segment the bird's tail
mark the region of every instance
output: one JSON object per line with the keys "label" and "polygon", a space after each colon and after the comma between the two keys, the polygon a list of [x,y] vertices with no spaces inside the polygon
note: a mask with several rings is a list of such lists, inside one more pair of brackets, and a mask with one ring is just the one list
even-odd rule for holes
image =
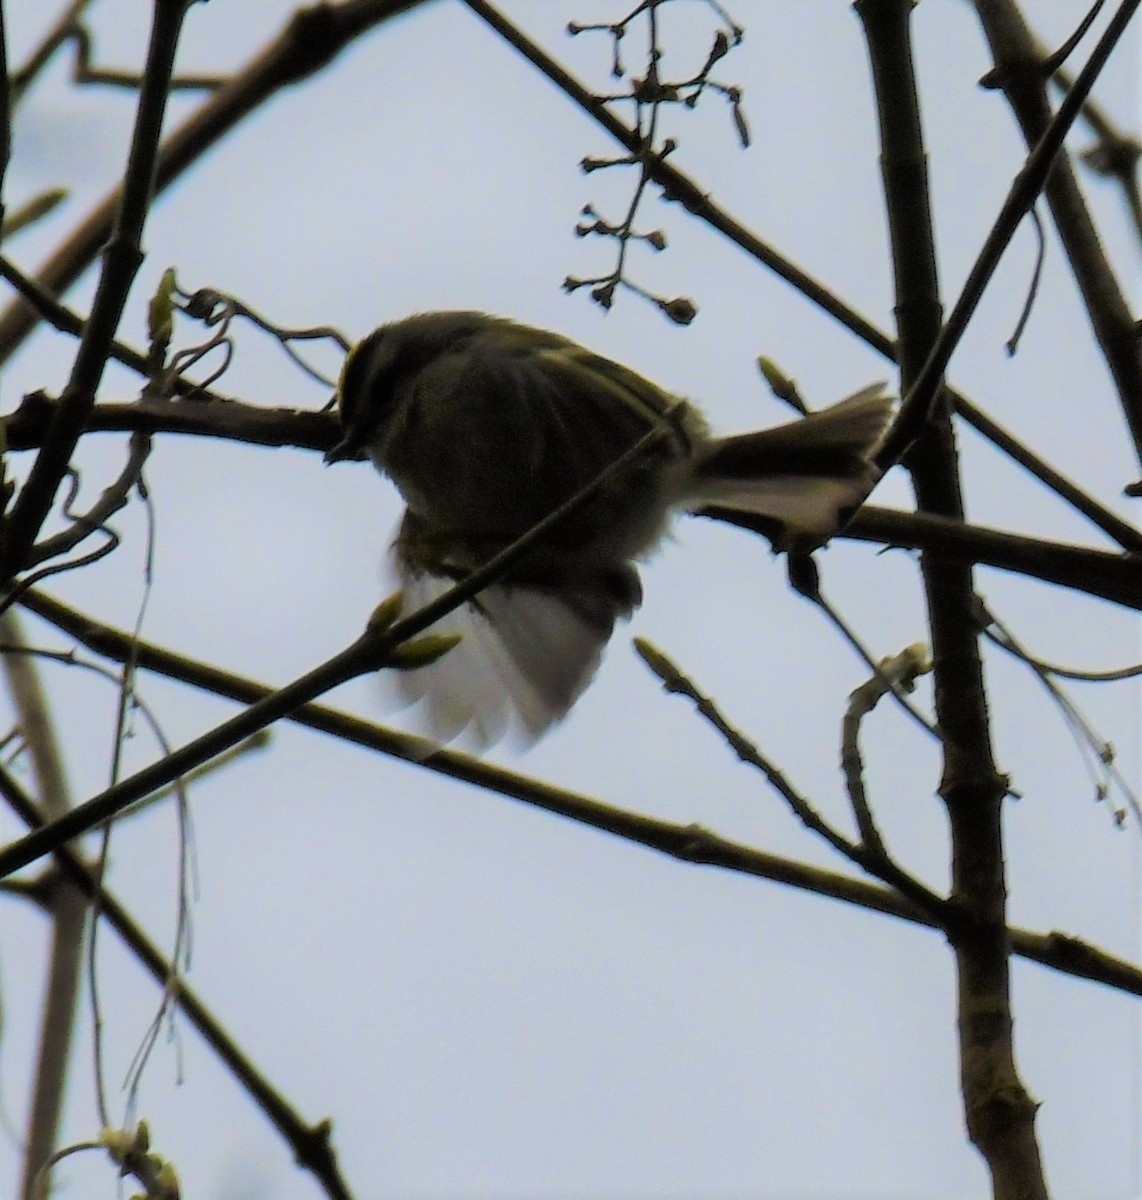
{"label": "bird's tail", "polygon": [[894,404],[882,381],[863,389],[828,408],[779,427],[713,440],[699,452],[691,471],[692,493],[688,507],[721,506],[770,518],[783,523],[789,536],[819,540],[831,535],[866,497],[881,475],[872,458],[891,420]]}

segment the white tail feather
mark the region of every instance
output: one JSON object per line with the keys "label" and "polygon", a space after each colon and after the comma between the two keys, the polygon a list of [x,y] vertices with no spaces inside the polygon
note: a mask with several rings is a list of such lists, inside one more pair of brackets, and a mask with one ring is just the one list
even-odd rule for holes
{"label": "white tail feather", "polygon": [[693,474],[689,507],[719,505],[779,520],[795,535],[824,538],[836,530],[845,511],[861,505],[881,475],[872,458],[892,419],[893,399],[884,394],[886,383],[878,382],[800,420],[766,430],[713,441],[703,453]]}
{"label": "white tail feather", "polygon": [[[480,749],[500,740],[511,728],[522,742],[531,742],[565,714],[594,675],[609,633],[586,621],[550,590],[494,584],[481,593],[475,603],[465,603],[431,627],[433,633],[459,632],[462,641],[430,667],[390,673],[405,703],[420,702],[432,735],[445,743],[463,734]],[[411,573],[402,581],[407,614],[443,593],[453,581],[437,576]]]}

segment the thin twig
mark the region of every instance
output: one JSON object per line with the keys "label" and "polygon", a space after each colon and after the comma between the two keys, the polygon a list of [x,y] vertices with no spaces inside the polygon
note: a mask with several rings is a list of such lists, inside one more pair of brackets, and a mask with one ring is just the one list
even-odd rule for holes
{"label": "thin twig", "polygon": [[842,724],[841,762],[851,806],[865,849],[888,862],[890,858],[868,803],[863,776],[863,761],[859,745],[860,724],[884,695],[889,694],[899,697],[900,692],[912,690],[917,676],[932,670],[923,644],[914,644],[897,655],[877,662],[873,676],[851,693]]}
{"label": "thin twig", "polygon": [[700,714],[719,734],[741,761],[760,770],[805,827],[822,838],[848,860],[886,883],[946,928],[955,923],[955,916],[948,902],[891,860],[883,843],[873,827],[873,839],[862,844],[855,843],[834,829],[760,749],[725,718],[714,701],[698,689],[695,683],[664,654],[645,639],[634,638],[635,648],[648,667],[661,681],[666,691],[682,695],[692,700]]}
{"label": "thin twig", "polygon": [[[907,698],[912,687],[894,680],[892,676],[882,671],[882,663],[875,658],[840,613],[825,596],[820,587],[819,567],[811,556],[790,556],[790,581],[796,592],[817,606],[846,642],[869,668],[884,690],[892,694],[898,704],[918,726],[937,741],[942,741],[942,736],[937,726]],[[896,659],[884,660],[899,665],[902,661],[898,655]]]}
{"label": "thin twig", "polygon": [[[87,320],[61,302],[36,280],[26,275],[9,259],[0,254],[0,277],[6,280],[33,309],[37,314],[54,328],[75,337],[81,336]],[[112,340],[108,356],[146,377],[150,374],[150,364],[146,354],[118,340]],[[204,386],[180,377],[176,382],[174,390],[183,394],[194,394],[201,399],[222,399],[207,392]]]}
{"label": "thin twig", "polygon": [[[1052,677],[1061,673],[1028,653],[1011,630],[991,612],[982,598],[977,595],[976,600],[980,630],[988,640],[1030,667],[1055,703],[1074,738],[1083,762],[1094,786],[1096,801],[1109,802],[1111,783],[1116,784],[1134,816],[1136,828],[1142,831],[1142,805],[1132,788],[1116,765],[1116,754],[1113,745],[1098,734],[1081,710],[1059,686]],[[1114,672],[1102,676],[1100,682],[1110,678],[1129,678],[1142,668],[1131,668],[1124,672]],[[1125,822],[1125,810],[1114,806],[1111,810],[1117,825]],[[1090,681],[1093,677],[1088,674],[1080,677]],[[1070,677],[1074,679],[1078,673],[1070,672]]]}
{"label": "thin twig", "polygon": [[[88,906],[84,896],[70,887],[51,887],[45,904],[52,921],[52,936],[34,1080],[23,1159],[22,1197],[31,1200],[39,1171],[55,1150],[72,1047],[81,971],[83,938]],[[15,612],[0,614],[0,637],[18,652],[3,652],[3,664],[25,746],[31,758],[40,806],[47,820],[62,816],[70,806],[69,790],[51,712],[34,660],[26,654],[22,626]]]}
{"label": "thin twig", "polygon": [[1005,350],[1009,356],[1014,356],[1033,309],[1039,290],[1046,257],[1046,245],[1043,224],[1036,209],[1032,207],[1028,214],[1035,236],[1036,255],[1024,305],[1013,332],[1005,344]]}
{"label": "thin twig", "polygon": [[83,513],[71,515],[72,527],[35,544],[29,558],[29,565],[35,565],[57,557],[68,552],[95,532],[103,529],[110,518],[125,507],[131,493],[139,484],[143,468],[151,449],[150,435],[143,433],[133,433],[130,440],[128,457],[119,475],[102,492],[90,509]]}
{"label": "thin twig", "polygon": [[1095,0],[1070,36],[1051,54],[1045,58],[1042,69],[1043,76],[1051,75],[1058,70],[1076,48],[1093,24],[1104,5],[1105,0]]}

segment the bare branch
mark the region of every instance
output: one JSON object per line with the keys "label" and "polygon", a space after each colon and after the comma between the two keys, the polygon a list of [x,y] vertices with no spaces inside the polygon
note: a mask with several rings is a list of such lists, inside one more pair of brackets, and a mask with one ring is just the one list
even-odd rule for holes
{"label": "bare branch", "polygon": [[1137,8],[1137,0],[1123,0],[1088,61],[1065,96],[1058,112],[1052,116],[1045,85],[1053,67],[1050,60],[1045,64],[1015,0],[974,0],[974,5],[996,65],[986,78],[986,86],[1002,87],[1035,159],[1043,146],[1056,143],[1058,150],[1043,189],[1059,236],[1084,299],[1093,330],[1117,386],[1123,411],[1138,453],[1142,458],[1142,351],[1128,303],[1104,253],[1097,232],[1068,159],[1061,149],[1063,132],[1080,112],[1103,64]]}
{"label": "bare branch", "polygon": [[[802,295],[891,361],[897,359],[898,347],[893,338],[870,322],[840,298],[717,205],[699,184],[660,157],[647,161],[648,174],[663,188],[664,197],[677,202],[795,288]],[[1084,492],[961,395],[953,392],[957,414],[1058,494],[1126,549],[1142,550],[1142,534]],[[622,123],[591,92],[485,0],[464,0],[468,7],[628,150],[638,154],[640,147],[639,133]]]}
{"label": "bare branch", "polygon": [[[974,591],[971,565],[927,552],[920,559],[931,633],[936,718],[942,735],[942,772],[939,791],[948,811],[951,840],[952,895],[962,917],[948,935],[956,960],[960,1074],[964,1117],[969,1136],[988,1164],[995,1200],[1048,1200],[1034,1124],[1036,1106],[1019,1076],[1014,1055],[1003,841],[1000,816],[1007,787],[994,762],[978,633],[971,616]],[[1018,177],[946,323],[941,325],[942,312],[928,189],[927,164],[911,46],[911,0],[855,0],[867,41],[880,125],[882,173],[891,242],[900,351],[902,407],[877,457],[883,468],[902,459],[911,473],[919,510],[961,522],[964,513],[951,406],[942,387],[944,371],[1017,224],[1033,204],[1068,125],[1061,117],[1053,139],[1042,140]]]}
{"label": "bare branch", "polygon": [[[370,29],[425,2],[421,0],[344,0],[301,9],[292,15],[280,34],[206,100],[160,144],[156,163],[155,191],[158,195],[237,124],[282,89],[324,68],[348,45]],[[116,189],[97,205],[36,273],[37,282],[50,294],[61,295],[92,262],[108,238],[120,196]],[[0,315],[0,364],[6,361],[36,324],[37,314],[21,301]]]}
{"label": "bare branch", "polygon": [[842,724],[842,744],[841,761],[848,794],[864,848],[872,854],[888,862],[889,856],[868,802],[863,775],[863,760],[859,746],[859,734],[862,721],[872,711],[883,696],[896,693],[900,690],[911,691],[917,676],[932,670],[923,644],[914,644],[895,656],[881,660],[874,675],[850,694],[850,699]]}
{"label": "bare branch", "polygon": [[26,564],[27,556],[53,502],[95,398],[128,291],[143,258],[141,236],[154,188],[155,164],[176,49],[184,18],[193,0],[156,0],[154,22],[123,186],[90,317],[84,329],[73,368],[45,442],[11,510],[4,543],[0,550],[0,580],[12,578]]}
{"label": "bare branch", "polygon": [[[307,704],[287,716],[292,722],[619,837],[689,863],[714,866],[777,882],[933,928],[932,917],[888,889],[725,840],[697,826],[671,823],[620,809],[413,736],[318,704]],[[246,705],[271,696],[274,688],[175,653],[97,621],[44,594],[35,591],[24,598],[23,605],[97,654],[119,661],[136,654],[138,667]],[[1041,964],[1142,996],[1142,970],[1069,935],[1012,930],[1013,951]]]}
{"label": "bare branch", "polygon": [[[79,893],[89,899],[99,897],[101,919],[109,923],[162,990],[171,987],[173,998],[189,1020],[289,1143],[297,1161],[314,1174],[332,1200],[351,1200],[349,1190],[342,1179],[331,1142],[331,1128],[326,1120],[307,1126],[280,1093],[275,1090],[191,988],[178,975],[156,946],[149,940],[115,896],[97,883],[95,877],[69,846],[58,846],[53,852],[59,867]],[[0,793],[26,824],[33,829],[43,827],[45,817],[7,770],[0,766]]]}
{"label": "bare branch", "polygon": [[[909,513],[865,504],[836,537],[935,552],[957,561],[992,566],[1097,596],[1134,609],[1142,608],[1142,556],[1101,551],[1013,534],[930,513]],[[709,508],[698,514],[756,531],[768,537],[774,536],[773,524],[763,519],[725,509]]]}

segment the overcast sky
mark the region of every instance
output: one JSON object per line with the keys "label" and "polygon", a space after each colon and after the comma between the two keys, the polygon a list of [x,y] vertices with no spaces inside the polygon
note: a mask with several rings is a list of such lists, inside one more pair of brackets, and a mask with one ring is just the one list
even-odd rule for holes
{"label": "overcast sky", "polygon": [[[277,727],[271,747],[194,788],[193,986],[307,1121],[331,1116],[340,1163],[357,1197],[963,1198],[989,1195],[986,1174],[962,1127],[951,954],[939,935],[771,883],[678,863],[594,831],[302,729]],[[701,404],[720,431],[786,420],[756,375],[757,354],[774,357],[818,406],[892,373],[885,362],[708,228],[651,198],[638,225],[667,231],[668,252],[634,251],[630,273],[654,292],[692,297],[700,316],[684,330],[629,293],[606,315],[560,281],[609,270],[611,247],[572,235],[583,204],[620,218],[634,181],[629,172],[579,173],[580,158],[615,152],[608,138],[459,2],[439,0],[361,40],[328,70],[262,108],[156,203],[122,336],[142,341],[146,298],[168,264],[186,287],[231,291],[281,325],[333,324],[353,338],[408,312],[472,306],[562,331]],[[837,753],[846,697],[868,671],[786,579],[764,542],[709,521],[685,520],[644,572],[645,607],[615,635],[597,680],[564,724],[524,756],[502,745],[490,758],[624,808],[687,823],[805,862],[845,869],[680,699],[665,695],[629,646],[636,633],[665,649],[821,810],[848,828]],[[156,569],[144,637],[268,683],[285,683],[352,641],[387,584],[381,558],[401,508],[394,490],[367,466],[323,468],[320,455],[164,436],[146,468],[156,514]],[[716,74],[743,87],[753,146],[739,149],[727,105],[708,95],[696,113],[670,116],[680,163],[718,202],[887,331],[893,307],[868,67],[859,22],[846,3],[730,3],[747,36]],[[1012,924],[1073,934],[1138,961],[1140,829],[1117,830],[1058,711],[1026,666],[986,651],[997,760],[1022,798],[1006,808]],[[1044,281],[1017,357],[1004,354],[1033,270],[1034,237],[1021,228],[948,373],[957,387],[1113,510],[1138,520],[1120,489],[1138,473],[1115,397],[1055,238],[1049,236]],[[1122,1200],[1142,1194],[1140,1027],[1133,999],[1015,960],[1016,1047],[1054,1194],[1082,1200]],[[1002,95],[975,84],[991,63],[970,6],[927,0],[914,19],[945,304],[953,299],[1025,154]],[[302,1200],[319,1189],[183,1021],[177,1042],[159,1041],[137,1107],[194,1198]],[[72,88],[58,62],[21,109],[5,199],[14,206],[49,185],[73,189],[60,211],[9,249],[30,271],[120,173],[134,100],[128,93]],[[947,888],[948,847],[934,746],[887,705],[864,730],[869,794],[891,847],[932,888]],[[1052,661],[1105,670],[1142,659],[1135,613],[984,569],[977,588],[1031,650]],[[1,1094],[11,1135],[0,1136],[0,1180],[14,1188],[45,950],[44,924],[25,904],[0,904]],[[824,589],[879,657],[926,637],[913,558],[839,543],[820,556]],[[971,521],[1107,549],[1100,534],[965,428],[960,438]],[[115,833],[110,885],[166,947],[177,908],[177,823],[168,803]],[[45,665],[77,802],[107,785],[116,697],[104,680]],[[190,10],[179,67],[213,71],[238,68],[285,22],[291,3],[210,3]],[[143,594],[145,523],[135,508],[117,520],[123,545],[96,567],[52,580],[50,590],[115,626],[132,626]],[[157,1003],[157,992],[106,934],[99,955],[112,1101]],[[631,6],[601,0],[503,6],[592,87],[611,89],[607,38],[564,36],[566,21],[614,20]],[[222,391],[254,403],[318,408],[327,397],[258,332],[243,328]],[[1070,685],[1067,690],[1139,788],[1139,686]],[[233,706],[150,676],[140,688],[175,745],[231,715]],[[96,58],[117,67],[141,61],[151,6],[129,0],[95,2]],[[4,372],[2,406],[67,379],[74,343],[45,332]],[[1085,175],[1085,192],[1135,304],[1140,260],[1119,194]],[[1138,129],[1138,26],[1107,69],[1098,97],[1120,126]],[[685,75],[701,66],[712,24],[703,4],[672,6],[665,67]],[[94,1136],[89,1018],[82,1017],[64,1140]],[[374,680],[342,688],[332,703],[416,731],[418,722]],[[85,496],[95,496],[122,464],[122,439],[98,434],[81,445]],[[8,4],[12,61],[21,63],[57,5]],[[92,1155],[60,1170],[63,1195],[113,1196],[111,1171]],[[1074,0],[1029,4],[1045,42],[1060,44],[1086,9]],[[151,762],[158,748],[139,721],[126,765]],[[130,400],[138,381],[111,369],[100,398]],[[874,502],[907,508],[909,490],[894,474]],[[93,291],[89,273],[67,298],[82,310]],[[70,644],[28,619],[35,644]],[[173,102],[171,124],[197,102]]]}

